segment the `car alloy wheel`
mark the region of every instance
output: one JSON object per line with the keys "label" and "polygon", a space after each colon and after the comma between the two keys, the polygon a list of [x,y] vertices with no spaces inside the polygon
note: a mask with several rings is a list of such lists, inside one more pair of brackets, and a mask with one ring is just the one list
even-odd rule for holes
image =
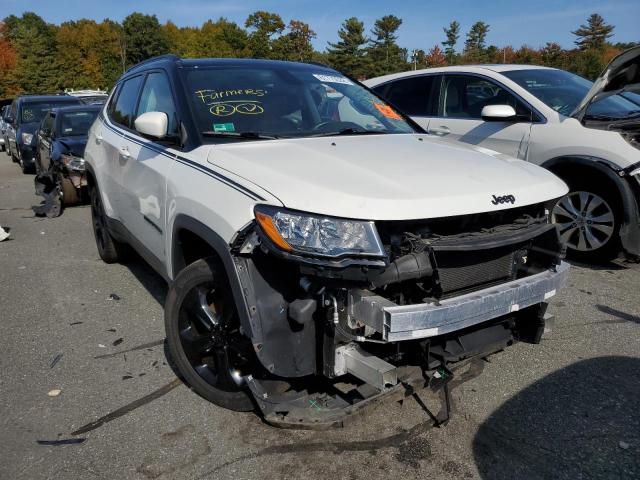
{"label": "car alloy wheel", "polygon": [[233,323],[232,309],[225,303],[229,300],[218,293],[213,282],[195,286],[188,292],[180,308],[178,324],[181,346],[193,370],[207,383],[217,388],[228,391],[237,390],[243,383],[242,374],[237,366],[248,363],[248,361],[237,347],[243,343]]}
{"label": "car alloy wheel", "polygon": [[562,241],[566,242],[568,248],[582,252],[590,252],[603,247],[611,240],[615,230],[615,215],[610,205],[601,197],[595,193],[584,191],[574,191],[559,200],[552,211],[552,221],[558,224]]}

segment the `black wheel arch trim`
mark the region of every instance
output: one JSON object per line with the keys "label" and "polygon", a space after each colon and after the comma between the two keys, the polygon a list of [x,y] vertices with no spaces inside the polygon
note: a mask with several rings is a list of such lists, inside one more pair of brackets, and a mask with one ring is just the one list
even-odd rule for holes
{"label": "black wheel arch trim", "polygon": [[638,204],[640,200],[640,190],[634,186],[625,178],[631,170],[627,168],[623,169],[608,160],[596,157],[586,156],[562,156],[548,160],[540,165],[552,171],[554,167],[563,166],[587,167],[597,170],[607,177],[616,187],[622,201],[623,219],[619,234],[624,252],[634,257],[640,256],[640,209]]}

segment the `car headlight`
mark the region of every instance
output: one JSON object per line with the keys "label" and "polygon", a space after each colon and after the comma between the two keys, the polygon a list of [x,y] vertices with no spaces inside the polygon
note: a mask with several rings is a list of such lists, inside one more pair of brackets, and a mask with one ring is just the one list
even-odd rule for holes
{"label": "car headlight", "polygon": [[85,161],[83,158],[74,156],[73,155],[61,154],[60,158],[62,162],[68,169],[73,170],[85,170]]}
{"label": "car headlight", "polygon": [[30,145],[33,139],[33,134],[31,133],[22,133],[22,140],[23,144]]}
{"label": "car headlight", "polygon": [[255,209],[255,217],[265,235],[280,249],[287,252],[327,257],[354,256],[369,256],[382,257],[385,253],[373,222],[369,221],[350,220],[286,210],[258,204]]}

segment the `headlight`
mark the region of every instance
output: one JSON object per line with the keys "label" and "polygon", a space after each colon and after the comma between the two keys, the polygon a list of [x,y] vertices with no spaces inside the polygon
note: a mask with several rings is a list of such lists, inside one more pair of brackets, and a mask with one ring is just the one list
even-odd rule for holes
{"label": "headlight", "polygon": [[73,170],[85,170],[85,159],[71,155],[63,154],[60,157],[62,162],[68,169]]}
{"label": "headlight", "polygon": [[22,140],[23,144],[30,145],[33,139],[33,134],[29,133],[22,133]]}
{"label": "headlight", "polygon": [[267,206],[260,205],[255,208],[255,217],[265,235],[279,248],[285,251],[327,257],[337,257],[349,255],[381,257],[385,254],[373,222],[342,219],[280,209]]}

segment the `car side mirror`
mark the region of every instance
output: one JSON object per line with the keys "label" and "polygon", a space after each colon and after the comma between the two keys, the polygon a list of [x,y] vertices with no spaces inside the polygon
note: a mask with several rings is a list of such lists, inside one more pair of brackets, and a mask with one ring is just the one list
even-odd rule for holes
{"label": "car side mirror", "polygon": [[134,124],[136,131],[147,136],[159,139],[166,137],[168,129],[168,118],[167,114],[163,112],[151,111],[142,114],[135,119]]}
{"label": "car side mirror", "polygon": [[481,112],[481,117],[485,122],[494,121],[492,122],[500,121],[504,122],[509,121],[513,121],[517,120],[517,116],[515,111],[513,107],[509,105],[486,105]]}

